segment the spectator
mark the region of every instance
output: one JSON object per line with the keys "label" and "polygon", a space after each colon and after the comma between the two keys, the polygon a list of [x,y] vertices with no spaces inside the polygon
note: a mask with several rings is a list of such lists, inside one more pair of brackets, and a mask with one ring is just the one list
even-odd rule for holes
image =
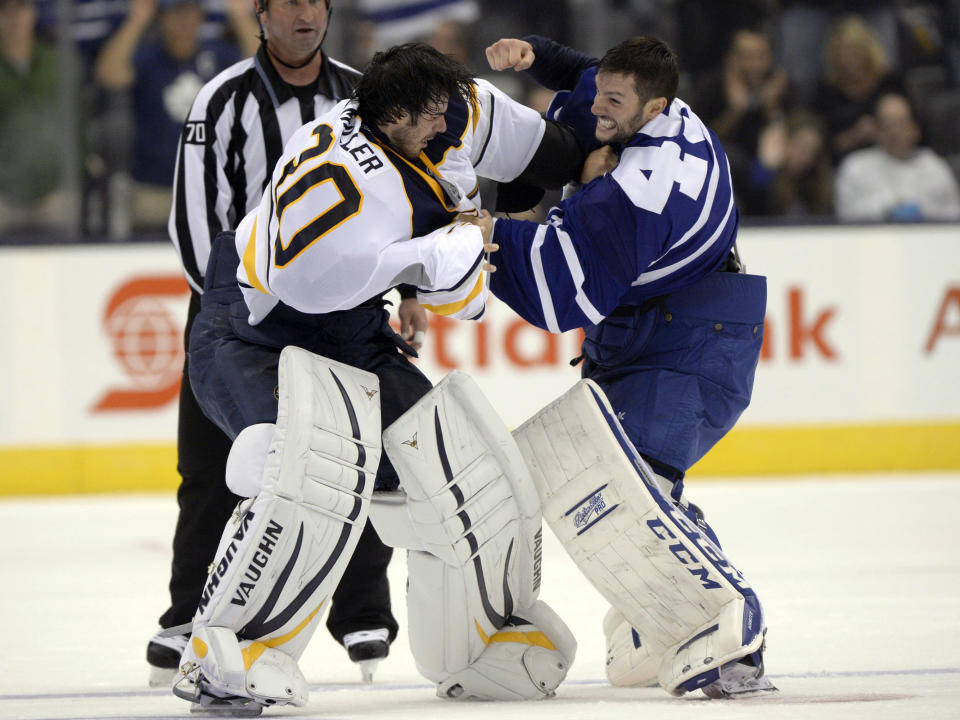
{"label": "spectator", "polygon": [[884,53],[892,65],[899,66],[897,9],[894,2],[871,0],[780,0],[777,22],[780,41],[778,45],[781,63],[786,70],[797,93],[797,100],[808,105],[819,80],[825,72],[823,53],[824,39],[840,18],[853,13],[863,19],[883,48]]}
{"label": "spectator", "polygon": [[[72,20],[69,32],[84,68],[84,75],[89,74],[103,45],[123,23],[128,13],[130,0],[71,0]],[[204,11],[204,20],[200,32],[201,39],[229,39],[239,44],[247,56],[253,54],[258,46],[257,27],[249,0],[198,0]],[[59,0],[36,0],[39,15],[38,28],[42,34],[53,34],[59,32]]]}
{"label": "spectator", "polygon": [[825,72],[815,92],[812,104],[814,110],[826,120],[833,162],[836,166],[847,154],[855,150],[873,145],[876,141],[876,123],[872,113],[877,101],[881,96],[891,92],[905,94],[904,84],[899,76],[892,71],[888,56],[880,42],[861,17],[849,14],[838,23],[828,37],[825,47]]}
{"label": "spectator", "polygon": [[773,51],[768,37],[761,32],[749,29],[740,29],[733,34],[722,65],[717,71],[702,76],[696,81],[694,93],[704,121],[718,136],[727,152],[741,211],[748,215],[758,213],[761,209],[751,205],[756,194],[753,189],[757,182],[753,175],[757,163],[761,134],[768,134],[770,126],[779,126],[783,118],[788,86],[786,73],[774,64]]}
{"label": "spectator", "polygon": [[[660,16],[653,21],[664,25],[663,14],[670,11],[675,16],[677,51],[679,56],[684,58],[682,71],[690,73],[695,80],[710,72],[729,48],[734,35],[743,28],[766,28],[776,16],[776,0],[674,0],[666,4],[674,7],[668,11],[662,0],[632,1],[633,6],[645,4],[652,7],[652,14]],[[702,28],[709,28],[709,32],[698,32]],[[647,25],[643,25],[644,32],[647,33]]]}
{"label": "spectator", "polygon": [[446,21],[468,24],[475,22],[481,14],[477,0],[357,0],[354,4],[357,20],[354,24],[354,45],[350,63],[363,66],[375,52],[396,44],[427,38],[437,26]]}
{"label": "spectator", "polygon": [[960,188],[948,164],[928,148],[918,147],[921,133],[908,101],[904,95],[887,94],[878,101],[876,109],[877,131],[877,146],[851,153],[839,167],[836,182],[836,205],[839,218],[846,221],[885,221],[960,220]]}
{"label": "spectator", "polygon": [[64,221],[66,208],[64,193],[59,190],[61,149],[60,110],[58,105],[57,62],[54,50],[38,40],[36,30],[37,12],[32,0],[0,0],[0,159],[0,230],[10,230],[17,227],[55,225]]}
{"label": "spectator", "polygon": [[752,205],[756,214],[797,218],[807,216],[826,216],[832,214],[832,171],[823,120],[804,109],[796,109],[788,115],[785,122],[773,126],[761,136],[756,167],[751,175],[754,179]]}
{"label": "spectator", "polygon": [[[128,17],[103,47],[95,65],[95,78],[101,86],[110,91],[132,91],[132,156],[130,172],[133,181],[132,198],[133,227],[141,229],[160,229],[166,226],[172,198],[171,191],[177,146],[183,122],[200,87],[222,69],[241,58],[238,47],[224,40],[202,40],[200,32],[204,16],[200,5],[194,0],[132,0]],[[159,34],[155,37],[148,33],[156,15]]]}

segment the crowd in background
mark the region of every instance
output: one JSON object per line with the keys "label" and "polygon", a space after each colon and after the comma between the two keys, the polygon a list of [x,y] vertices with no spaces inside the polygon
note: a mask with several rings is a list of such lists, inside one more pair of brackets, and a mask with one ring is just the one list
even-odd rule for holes
{"label": "crowd in background", "polygon": [[[536,0],[335,0],[331,28],[324,46],[328,53],[361,69],[374,51],[402,41],[423,40],[454,56],[516,98],[544,112],[552,96],[516,73],[491,74],[482,50],[501,36],[546,35],[594,55],[631,34],[654,34],[667,40],[679,54],[682,72],[679,94],[718,135],[729,156],[739,208],[746,222],[960,220],[960,0],[598,0],[589,3]],[[0,0],[0,241],[40,236],[87,240],[153,238],[165,234],[178,135],[193,97],[206,80],[258,47],[258,29],[251,0]]]}

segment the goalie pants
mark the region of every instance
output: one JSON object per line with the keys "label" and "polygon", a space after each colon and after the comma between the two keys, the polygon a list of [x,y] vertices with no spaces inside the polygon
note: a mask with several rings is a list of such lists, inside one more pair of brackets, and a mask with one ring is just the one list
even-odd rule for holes
{"label": "goalie pants", "polygon": [[749,403],[763,339],[766,298],[765,277],[732,272],[714,272],[688,288],[653,299],[644,305],[618,308],[599,324],[585,329],[582,376],[598,383],[604,391],[633,444],[658,473],[674,481],[682,480],[683,474],[732,428]]}
{"label": "goalie pants", "polygon": [[[279,354],[285,345],[296,345],[322,356],[375,373],[380,381],[382,423],[385,428],[432,388],[430,381],[399,351],[405,344],[389,326],[389,316],[380,298],[351,310],[321,315],[303,314],[281,303],[255,328],[247,322],[248,311],[236,280],[237,255],[232,231],[217,236],[208,265],[201,308],[192,329],[189,344],[190,381],[202,411],[233,439],[247,425],[276,421]],[[382,543],[368,522],[340,585],[334,593],[327,626],[338,641],[349,631],[386,627],[392,641],[399,627],[391,611],[386,569],[393,550]],[[376,476],[375,490],[392,490],[398,487],[397,474],[387,458],[383,455]]]}

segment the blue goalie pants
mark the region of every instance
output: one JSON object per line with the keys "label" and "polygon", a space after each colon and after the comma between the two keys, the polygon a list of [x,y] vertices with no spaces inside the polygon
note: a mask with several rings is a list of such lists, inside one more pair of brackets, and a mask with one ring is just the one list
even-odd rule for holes
{"label": "blue goalie pants", "polygon": [[641,306],[619,308],[598,325],[585,329],[583,376],[597,382],[605,392],[627,434],[639,452],[666,478],[677,481],[731,429],[749,404],[763,339],[767,281],[761,276],[716,271],[690,287],[649,301]]}

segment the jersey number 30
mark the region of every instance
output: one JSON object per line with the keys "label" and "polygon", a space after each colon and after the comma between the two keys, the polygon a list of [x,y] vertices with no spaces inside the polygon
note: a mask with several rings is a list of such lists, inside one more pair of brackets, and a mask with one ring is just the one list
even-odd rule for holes
{"label": "jersey number 30", "polygon": [[[283,267],[295,259],[297,255],[359,211],[363,196],[347,169],[343,165],[326,162],[308,171],[277,195],[275,213],[281,228],[274,245],[274,259],[277,267]],[[283,244],[283,212],[315,188],[331,181],[340,196],[339,200],[293,232],[287,243]],[[313,132],[318,144],[305,150],[296,158],[288,163],[275,187],[280,188],[287,177],[295,172],[303,163],[326,152],[334,141],[332,131],[329,125],[319,125]]]}

